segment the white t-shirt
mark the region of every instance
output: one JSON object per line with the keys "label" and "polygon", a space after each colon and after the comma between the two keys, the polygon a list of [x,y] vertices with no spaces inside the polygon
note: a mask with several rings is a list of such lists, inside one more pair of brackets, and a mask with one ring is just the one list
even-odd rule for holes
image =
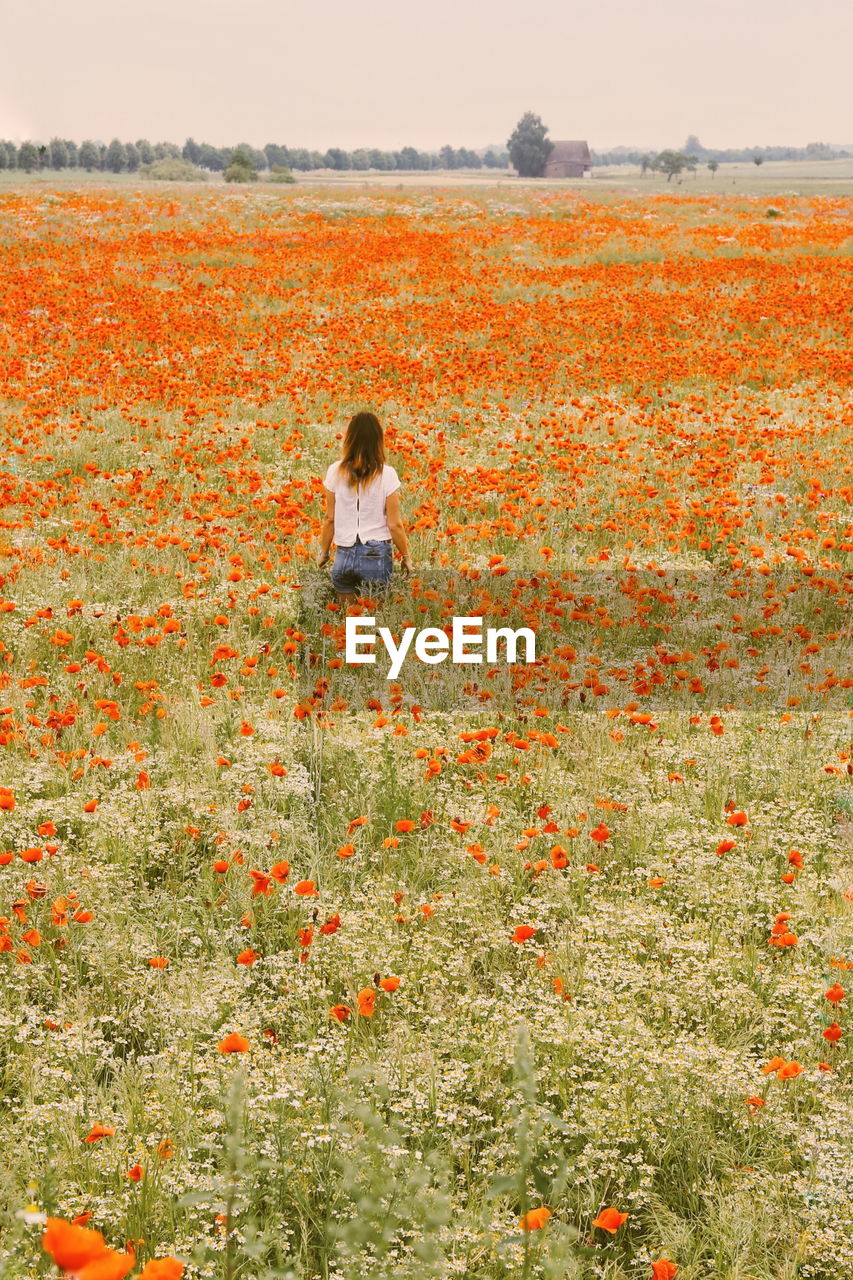
{"label": "white t-shirt", "polygon": [[346,474],[341,472],[340,461],[329,466],[324,479],[324,488],[335,495],[335,529],[334,540],[337,547],[348,547],[354,545],[358,537],[363,543],[372,540],[390,540],[391,536],[386,517],[385,509],[387,497],[400,489],[400,481],[394,468],[386,464],[381,472],[366,485],[350,487]]}

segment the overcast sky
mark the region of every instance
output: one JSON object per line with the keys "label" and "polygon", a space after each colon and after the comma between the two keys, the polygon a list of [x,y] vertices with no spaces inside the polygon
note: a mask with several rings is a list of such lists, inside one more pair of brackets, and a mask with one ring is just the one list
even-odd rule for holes
{"label": "overcast sky", "polygon": [[183,141],[188,136],[217,144],[278,142],[315,148],[480,146],[504,142],[523,110],[539,112],[554,138],[586,138],[595,150],[622,144],[656,148],[681,145],[692,132],[708,147],[821,141],[853,143],[853,0],[489,0],[5,0],[3,76],[0,80],[0,137],[45,140],[53,136]]}

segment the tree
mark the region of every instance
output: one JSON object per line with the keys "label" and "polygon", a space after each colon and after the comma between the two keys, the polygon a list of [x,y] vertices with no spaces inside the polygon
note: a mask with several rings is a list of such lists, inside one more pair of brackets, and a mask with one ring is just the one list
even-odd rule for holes
{"label": "tree", "polygon": [[100,153],[98,148],[94,142],[90,140],[86,140],[81,144],[79,152],[79,163],[80,167],[84,168],[89,172],[100,168]]}
{"label": "tree", "polygon": [[8,169],[14,167],[12,156],[12,150],[5,141],[0,140],[0,170]]}
{"label": "tree", "polygon": [[65,143],[61,138],[54,137],[50,142],[48,146],[48,162],[50,167],[55,170],[60,170],[68,167],[68,151]]}
{"label": "tree", "polygon": [[685,169],[696,169],[696,158],[679,151],[665,150],[656,157],[653,167],[661,172],[666,173],[668,182],[670,182],[673,176],[680,174]]}
{"label": "tree", "polygon": [[706,150],[701,143],[696,135],[690,134],[687,138],[683,149],[686,154],[694,153],[701,153]]}
{"label": "tree", "polygon": [[126,149],[119,139],[114,138],[107,147],[104,162],[104,167],[111,172],[118,173],[127,167]]}
{"label": "tree", "polygon": [[246,142],[240,142],[234,150],[245,154],[248,159],[251,169],[260,170],[267,168],[267,158],[264,151],[256,148]]}
{"label": "tree", "polygon": [[753,163],[757,166],[755,167],[760,167],[764,160],[764,156],[757,152],[753,157]]}
{"label": "tree", "polygon": [[644,176],[648,170],[655,168],[655,157],[650,153],[645,153],[640,156],[639,162],[641,168],[641,172]]}
{"label": "tree", "polygon": [[231,182],[244,183],[258,180],[258,175],[253,164],[253,158],[246,146],[240,146],[234,150],[224,174],[225,182]]}
{"label": "tree", "polygon": [[135,143],[139,157],[140,164],[151,164],[155,158],[153,147],[148,139],[138,139]]}
{"label": "tree", "polygon": [[140,163],[140,158],[138,149],[132,142],[128,142],[125,146],[125,151],[126,165],[129,172],[134,172],[138,170]]}
{"label": "tree", "polygon": [[708,162],[707,167],[712,174],[714,176],[719,167],[719,162],[716,160],[712,160]]}
{"label": "tree", "polygon": [[271,170],[277,166],[283,168],[292,168],[292,158],[288,146],[269,143],[262,149],[266,158],[267,166]]}
{"label": "tree", "polygon": [[258,179],[256,171],[249,169],[243,165],[231,163],[227,166],[224,172],[224,180],[228,183],[247,183]]}
{"label": "tree", "polygon": [[304,148],[294,148],[290,150],[290,168],[305,171],[310,167],[309,162],[309,152]]}
{"label": "tree", "polygon": [[528,111],[521,117],[507,143],[510,160],[521,177],[535,177],[542,176],[549,156],[553,148],[553,144],[547,137],[548,130],[538,115]]}
{"label": "tree", "polygon": [[225,168],[230,156],[225,156],[221,150],[208,143],[201,143],[198,164],[203,168],[215,172],[222,172]]}
{"label": "tree", "polygon": [[19,168],[29,173],[35,170],[39,167],[39,154],[35,145],[29,141],[22,143],[18,151],[17,163]]}
{"label": "tree", "polygon": [[412,146],[404,146],[396,155],[396,160],[395,167],[402,170],[421,170],[431,167],[427,157]]}
{"label": "tree", "polygon": [[339,148],[330,148],[324,155],[325,167],[333,170],[340,171],[351,169],[349,153]]}
{"label": "tree", "polygon": [[78,167],[79,161],[79,150],[76,142],[67,139],[63,141],[66,148],[68,167],[73,168]]}
{"label": "tree", "polygon": [[199,145],[193,138],[189,137],[186,140],[182,150],[182,157],[194,165],[198,165],[201,149]]}

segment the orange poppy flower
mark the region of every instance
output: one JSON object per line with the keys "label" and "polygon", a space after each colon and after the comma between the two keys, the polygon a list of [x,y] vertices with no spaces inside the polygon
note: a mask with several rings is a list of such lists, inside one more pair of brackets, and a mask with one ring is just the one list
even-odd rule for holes
{"label": "orange poppy flower", "polygon": [[238,1033],[234,1032],[226,1036],[217,1046],[219,1053],[228,1054],[248,1052],[250,1047],[249,1042],[246,1038]]}
{"label": "orange poppy flower", "polygon": [[544,1206],[528,1210],[519,1220],[519,1226],[524,1231],[538,1230],[544,1228],[552,1215],[552,1211],[548,1208]]}
{"label": "orange poppy flower", "polygon": [[372,1017],[375,1011],[376,991],[372,988],[364,988],[358,992],[357,1001],[358,1014],[365,1017]]}
{"label": "orange poppy flower", "polygon": [[627,1219],[629,1213],[623,1213],[619,1211],[614,1207],[609,1207],[602,1210],[599,1214],[592,1222],[592,1226],[603,1230],[611,1234],[615,1234],[618,1229]]}
{"label": "orange poppy flower", "polygon": [[56,1265],[66,1272],[78,1272],[89,1263],[111,1252],[102,1234],[95,1230],[82,1227],[57,1218],[48,1217],[45,1230],[42,1237],[42,1247],[50,1256]]}
{"label": "orange poppy flower", "polygon": [[186,1268],[183,1263],[172,1257],[156,1259],[151,1259],[145,1266],[139,1276],[138,1280],[182,1280]]}
{"label": "orange poppy flower", "polygon": [[122,1280],[134,1268],[136,1261],[134,1252],[120,1253],[110,1250],[106,1254],[94,1259],[83,1267],[77,1274],[77,1280]]}
{"label": "orange poppy flower", "polygon": [[252,891],[252,897],[259,896],[268,896],[272,894],[275,888],[271,876],[257,869],[250,870],[249,874],[253,882]]}
{"label": "orange poppy flower", "polygon": [[92,1144],[106,1137],[112,1137],[115,1133],[115,1127],[107,1126],[95,1121],[89,1134],[82,1140],[88,1144]]}

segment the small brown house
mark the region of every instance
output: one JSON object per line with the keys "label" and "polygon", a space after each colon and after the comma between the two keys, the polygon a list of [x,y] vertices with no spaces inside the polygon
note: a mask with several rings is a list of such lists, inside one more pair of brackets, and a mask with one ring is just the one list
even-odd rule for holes
{"label": "small brown house", "polygon": [[591,157],[587,141],[558,141],[554,144],[543,174],[544,178],[560,178],[583,177],[587,171],[591,171]]}

